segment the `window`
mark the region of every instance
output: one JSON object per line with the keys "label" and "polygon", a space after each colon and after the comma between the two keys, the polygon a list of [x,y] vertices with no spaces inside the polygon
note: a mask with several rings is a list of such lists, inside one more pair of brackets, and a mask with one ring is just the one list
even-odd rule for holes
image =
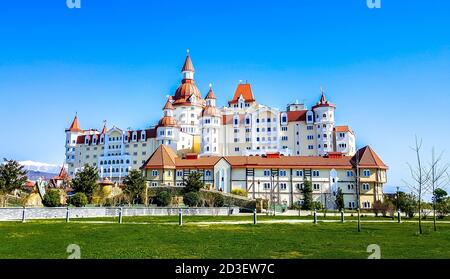
{"label": "window", "polygon": [[264,183],[263,186],[265,190],[271,189],[271,184],[269,183]]}
{"label": "window", "polygon": [[183,171],[179,170],[177,170],[176,174],[178,177],[182,177],[183,175]]}
{"label": "window", "polygon": [[356,206],[355,207],[355,203],[356,202],[352,201],[348,203],[348,207],[351,208],[355,208]]}
{"label": "window", "polygon": [[299,191],[303,190],[303,183],[298,183],[297,182],[296,187]]}
{"label": "window", "polygon": [[313,172],[312,170],[312,176],[315,177],[319,177],[320,176],[320,172],[318,170],[314,170]]}
{"label": "window", "polygon": [[362,185],[362,189],[366,191],[370,190],[370,185],[366,183],[365,183],[363,184]]}
{"label": "window", "polygon": [[240,148],[239,147],[235,147],[235,152],[239,152],[240,150]]}
{"label": "window", "polygon": [[279,176],[284,176],[282,177],[286,176],[287,173],[286,170],[280,170],[279,172]]}
{"label": "window", "polygon": [[369,201],[365,201],[364,203],[363,201],[363,208],[370,208],[371,206],[370,207],[370,202]]}
{"label": "window", "polygon": [[353,177],[353,171],[347,171],[347,177]]}
{"label": "window", "polygon": [[157,186],[157,182],[152,182],[151,185],[152,187],[156,187]]}
{"label": "window", "polygon": [[158,176],[158,171],[156,170],[152,170],[152,176]]}
{"label": "window", "polygon": [[353,190],[354,189],[354,185],[352,184],[348,184],[348,190]]}
{"label": "window", "polygon": [[312,135],[308,135],[307,138],[307,140],[313,140],[314,138],[314,136]]}
{"label": "window", "polygon": [[287,188],[287,183],[280,183],[280,189],[282,190],[286,190]]}
{"label": "window", "polygon": [[365,177],[370,177],[371,173],[370,170],[365,170],[364,169],[363,174]]}
{"label": "window", "polygon": [[314,148],[314,146],[313,145],[309,145],[308,148],[309,150],[313,150]]}
{"label": "window", "polygon": [[313,189],[317,191],[320,190],[320,184],[314,184],[313,187]]}
{"label": "window", "polygon": [[211,176],[211,171],[207,170],[205,173],[205,176]]}
{"label": "window", "polygon": [[288,139],[288,137],[286,136],[282,136],[282,141],[287,141]]}
{"label": "window", "polygon": [[264,176],[270,176],[270,170],[264,170]]}
{"label": "window", "polygon": [[305,176],[304,175],[302,170],[297,170],[296,172],[296,176],[301,177]]}
{"label": "window", "polygon": [[288,131],[288,127],[281,127],[282,131]]}

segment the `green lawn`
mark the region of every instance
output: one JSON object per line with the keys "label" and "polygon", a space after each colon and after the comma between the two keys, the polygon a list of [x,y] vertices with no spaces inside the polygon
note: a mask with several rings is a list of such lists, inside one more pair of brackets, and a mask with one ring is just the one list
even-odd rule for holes
{"label": "green lawn", "polygon": [[[356,223],[320,223],[315,225],[311,223],[293,224],[225,225],[196,225],[191,222],[182,227],[175,225],[163,225],[156,222],[169,218],[172,223],[174,217],[163,217],[147,224],[103,224],[54,221],[31,221],[24,224],[16,222],[0,222],[0,258],[67,258],[66,248],[70,243],[81,246],[81,258],[234,258],[346,258],[363,259],[368,257],[367,246],[374,243],[381,247],[381,257],[398,259],[405,258],[450,258],[450,224],[439,224],[439,232],[432,232],[432,224],[424,224],[424,235],[417,235],[417,225],[413,223],[362,223],[362,233],[356,232]],[[213,221],[214,217],[204,217],[205,220]]]}

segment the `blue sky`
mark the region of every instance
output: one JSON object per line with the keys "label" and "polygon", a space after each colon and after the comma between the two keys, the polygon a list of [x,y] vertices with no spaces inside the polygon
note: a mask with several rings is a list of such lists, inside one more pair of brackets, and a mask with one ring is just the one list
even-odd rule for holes
{"label": "blue sky", "polygon": [[[450,0],[382,0],[382,9],[367,9],[366,0],[337,0],[217,1],[81,0],[81,9],[68,9],[64,0],[7,0],[0,4],[0,156],[20,160],[32,160],[60,164],[64,159],[64,131],[77,111],[82,128],[100,128],[105,118],[111,126],[144,128],[152,125],[160,118],[166,95],[173,93],[178,84],[186,49],[190,48],[200,90],[206,95],[209,82],[213,83],[220,104],[225,106],[240,79],[251,83],[257,100],[261,103],[281,108],[297,99],[311,105],[319,99],[321,85],[327,92],[328,99],[337,104],[337,124],[348,124],[356,131],[359,147],[370,144],[390,167],[388,188],[405,185],[401,180],[409,175],[406,163],[415,158],[410,149],[416,134],[424,140],[424,155],[428,156],[433,146],[445,151],[450,135],[449,123],[450,115]],[[450,159],[448,150],[444,159]]]}

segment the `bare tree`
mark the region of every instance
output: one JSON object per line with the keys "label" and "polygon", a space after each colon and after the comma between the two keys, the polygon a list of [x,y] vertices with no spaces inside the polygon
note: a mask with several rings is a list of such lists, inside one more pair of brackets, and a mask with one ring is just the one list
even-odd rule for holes
{"label": "bare tree", "polygon": [[411,182],[404,181],[408,186],[418,197],[419,230],[420,235],[423,233],[421,220],[422,216],[421,212],[422,210],[422,196],[429,190],[431,174],[431,170],[427,169],[423,166],[423,162],[421,156],[422,140],[418,140],[417,135],[415,138],[415,146],[411,149],[415,152],[416,156],[417,163],[416,167],[408,163],[410,171],[411,177]]}
{"label": "bare tree", "polygon": [[444,188],[449,181],[448,171],[450,167],[450,164],[446,163],[447,164],[442,164],[443,151],[436,159],[435,153],[435,149],[433,147],[432,152],[432,160],[430,165],[431,173],[430,181],[430,185],[433,196],[433,219],[434,231],[437,231],[436,222],[436,201],[435,190],[438,188]]}

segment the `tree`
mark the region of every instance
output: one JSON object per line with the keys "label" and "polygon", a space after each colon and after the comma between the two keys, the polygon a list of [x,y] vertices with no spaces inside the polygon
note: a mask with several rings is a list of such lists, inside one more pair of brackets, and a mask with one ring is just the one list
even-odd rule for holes
{"label": "tree", "polygon": [[51,189],[47,191],[42,201],[43,205],[47,207],[57,207],[61,205],[60,200],[60,191],[56,189]]}
{"label": "tree", "polygon": [[155,198],[155,203],[159,206],[169,206],[171,203],[171,195],[166,191],[162,191],[158,193]]}
{"label": "tree", "polygon": [[185,187],[185,191],[186,193],[193,192],[199,192],[200,190],[201,189],[205,187],[205,185],[202,180],[202,174],[199,172],[191,172],[183,181],[183,183]]}
{"label": "tree", "polygon": [[[26,183],[28,179],[27,174],[23,167],[17,161],[4,159],[4,163],[0,165],[0,194],[6,196],[14,190],[19,189],[22,185]],[[5,197],[5,204],[6,206],[7,200]]]}
{"label": "tree", "polygon": [[147,186],[145,178],[139,170],[134,170],[134,169],[129,172],[128,176],[125,177],[123,182],[126,187],[125,186],[124,192],[129,196],[132,203],[135,203],[135,201],[140,199],[141,201],[145,199],[145,195],[144,197],[145,191]]}
{"label": "tree", "polygon": [[88,204],[88,200],[87,196],[83,193],[82,192],[78,192],[71,197],[70,196],[69,203],[76,207],[83,207],[87,205]]}
{"label": "tree", "polygon": [[437,203],[436,204],[444,202],[446,197],[448,196],[448,193],[444,190],[440,188],[438,188],[433,191],[433,202]]}
{"label": "tree", "polygon": [[441,202],[436,204],[436,210],[439,219],[442,219],[450,213],[450,198],[448,197],[444,199]]}
{"label": "tree", "polygon": [[407,194],[403,192],[399,191],[397,199],[396,197],[396,203],[398,203],[398,206],[401,211],[406,213],[406,214],[409,218],[413,218],[415,214],[417,207],[418,202],[417,201],[416,197],[412,194]]}
{"label": "tree", "polygon": [[431,190],[433,194],[432,206],[433,212],[433,221],[434,231],[437,231],[436,220],[436,206],[438,202],[436,194],[445,196],[448,194],[444,190],[439,188],[443,186],[446,183],[448,183],[447,177],[445,176],[450,166],[449,164],[441,164],[443,153],[441,153],[436,159],[435,154],[435,150],[433,147],[432,152],[431,172],[430,183]]}
{"label": "tree", "polygon": [[305,210],[312,210],[314,206],[313,197],[312,192],[313,192],[312,188],[312,184],[311,181],[307,180],[305,180],[303,184],[303,201],[304,199],[303,208]]}
{"label": "tree", "polygon": [[200,202],[200,197],[198,192],[188,192],[184,194],[183,199],[185,205],[192,207],[198,206]]}
{"label": "tree", "polygon": [[336,195],[335,202],[337,207],[339,211],[343,210],[345,207],[344,199],[344,195],[342,189],[340,188],[338,188]]}
{"label": "tree", "polygon": [[73,188],[76,193],[80,192],[85,194],[88,198],[89,199],[91,198],[94,191],[98,186],[97,182],[99,179],[98,169],[96,167],[92,167],[87,164],[86,164],[81,171],[77,172],[75,177],[72,181]]}
{"label": "tree", "polygon": [[379,200],[378,200],[373,203],[373,212],[374,212],[376,217],[378,217],[378,214],[381,212],[383,212],[383,203]]}
{"label": "tree", "polygon": [[416,157],[416,165],[415,166],[408,164],[410,170],[411,178],[412,182],[405,182],[409,187],[413,191],[417,194],[417,200],[419,219],[418,223],[419,229],[419,233],[421,234],[423,233],[422,228],[421,218],[422,204],[422,199],[423,195],[427,192],[431,176],[431,171],[426,169],[423,164],[421,157],[422,140],[418,140],[416,135],[415,142],[415,146],[411,148],[415,153]]}

